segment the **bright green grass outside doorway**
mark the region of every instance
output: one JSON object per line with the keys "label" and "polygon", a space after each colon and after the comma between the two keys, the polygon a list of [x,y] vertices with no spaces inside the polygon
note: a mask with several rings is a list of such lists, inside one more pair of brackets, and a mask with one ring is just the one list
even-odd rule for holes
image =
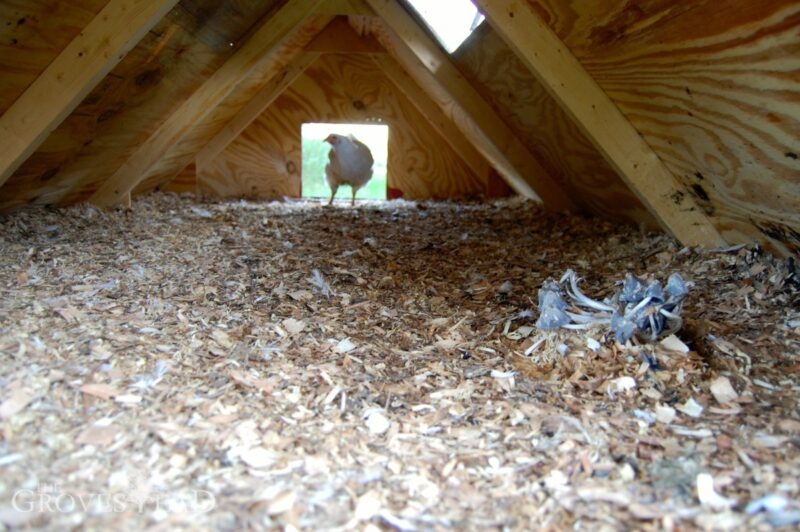
{"label": "bright green grass outside doorway", "polygon": [[[370,181],[357,192],[356,199],[368,199],[385,200],[387,196],[387,168],[389,127],[384,125],[346,124],[330,123],[305,123],[301,127],[302,147],[302,198],[329,198],[331,191],[325,179],[325,167],[328,161],[329,144],[323,141],[331,133],[346,135],[351,134],[370,148],[374,159],[373,175]],[[351,199],[351,188],[345,184],[338,189],[336,199]]]}

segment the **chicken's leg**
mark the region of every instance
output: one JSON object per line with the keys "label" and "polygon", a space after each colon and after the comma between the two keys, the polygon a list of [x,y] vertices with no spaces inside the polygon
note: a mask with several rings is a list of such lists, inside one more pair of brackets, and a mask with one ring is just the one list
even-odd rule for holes
{"label": "chicken's leg", "polygon": [[332,205],[332,203],[336,194],[338,189],[338,185],[333,185],[335,186],[331,186],[332,194],[331,192],[331,197],[329,201],[328,206]]}
{"label": "chicken's leg", "polygon": [[358,189],[357,188],[353,186],[352,188],[351,186],[352,192],[351,208],[352,207],[353,207],[355,203],[355,197]]}

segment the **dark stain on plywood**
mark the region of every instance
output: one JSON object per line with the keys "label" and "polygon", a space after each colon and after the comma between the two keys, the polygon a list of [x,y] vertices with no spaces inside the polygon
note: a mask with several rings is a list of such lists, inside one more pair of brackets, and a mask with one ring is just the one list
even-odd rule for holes
{"label": "dark stain on plywood", "polygon": [[55,168],[51,168],[42,173],[40,177],[40,181],[44,183],[45,182],[49,181],[59,172],[60,168],[56,167]]}
{"label": "dark stain on plywood", "polygon": [[762,233],[771,239],[781,242],[784,245],[796,255],[800,255],[800,232],[787,225],[773,222],[759,222],[754,220],[754,225],[756,225]]}
{"label": "dark stain on plywood", "polygon": [[221,2],[217,0],[182,0],[171,14],[175,22],[181,25],[186,31],[218,53],[222,53],[238,45],[248,37],[265,17],[270,16],[285,1],[235,0]]}
{"label": "dark stain on plywood", "polygon": [[691,188],[695,196],[702,201],[709,202],[709,197],[705,190],[701,185],[697,184],[692,184]]}
{"label": "dark stain on plywood", "polygon": [[162,69],[156,68],[146,70],[135,77],[135,84],[138,86],[143,88],[156,85],[160,82],[163,77]]}

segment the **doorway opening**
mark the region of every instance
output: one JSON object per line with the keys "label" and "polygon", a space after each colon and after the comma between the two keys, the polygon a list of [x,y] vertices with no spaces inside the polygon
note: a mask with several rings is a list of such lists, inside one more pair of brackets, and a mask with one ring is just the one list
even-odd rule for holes
{"label": "doorway opening", "polygon": [[[301,127],[302,150],[301,191],[303,198],[329,198],[331,191],[325,177],[325,167],[328,162],[329,144],[323,141],[329,134],[352,135],[369,147],[374,159],[373,174],[369,182],[357,192],[356,199],[387,200],[388,143],[389,127],[385,125],[336,123],[304,123]],[[351,190],[349,186],[344,185],[337,190],[336,199],[351,199]]]}

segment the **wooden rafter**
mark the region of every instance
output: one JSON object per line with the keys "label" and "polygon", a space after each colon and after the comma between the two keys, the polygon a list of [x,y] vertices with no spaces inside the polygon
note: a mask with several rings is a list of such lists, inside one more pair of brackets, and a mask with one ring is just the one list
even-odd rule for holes
{"label": "wooden rafter", "polygon": [[696,206],[688,194],[678,194],[680,188],[674,176],[624,115],[555,33],[525,2],[518,0],[475,0],[494,28],[526,64],[535,76],[582,130],[648,209],[670,233],[686,245],[718,246],[724,244],[724,240],[705,214]]}
{"label": "wooden rafter", "polygon": [[[221,152],[259,116],[323,53],[361,53],[385,55],[385,49],[371,36],[362,37],[356,34],[347,22],[347,16],[337,16],[305,46],[305,51],[299,51],[290,63],[278,71],[272,79],[227,124],[196,154],[196,167],[201,170],[207,167],[217,155]],[[332,6],[328,5],[329,11]]]}
{"label": "wooden rafter", "polygon": [[260,90],[258,94],[243,107],[230,122],[229,122],[196,154],[196,165],[199,172],[205,169],[217,155],[221,152],[238,136],[260,115],[321,55],[315,52],[299,52],[287,67],[282,69]]}
{"label": "wooden rafter", "polygon": [[195,123],[191,131],[167,153],[164,158],[148,170],[147,175],[133,191],[134,194],[162,187],[176,177],[189,165],[195,166],[194,162],[197,154],[226,124],[230,122],[247,103],[285,68],[303,48],[331,22],[334,17],[315,13],[298,26],[271,51],[265,61],[240,83],[230,95],[202,120]]}
{"label": "wooden rafter", "polygon": [[0,118],[0,131],[3,141],[0,145],[0,187],[17,169],[42,143],[52,131],[64,120],[102,79],[178,1],[176,0],[111,0],[84,29],[58,56]]}
{"label": "wooden rafter", "polygon": [[429,122],[437,132],[464,161],[479,178],[487,180],[489,175],[489,166],[486,160],[441,109],[401,66],[390,56],[385,54],[372,56],[374,60],[385,75],[406,97]]}
{"label": "wooden rafter", "polygon": [[337,17],[305,47],[305,52],[298,53],[297,57],[283,69],[196,155],[196,167],[200,170],[208,167],[216,156],[220,153],[272,104],[275,99],[318,57],[324,53],[368,53],[380,69],[407,99],[418,110],[479,178],[487,180],[489,175],[489,164],[455,125],[389,54],[371,34],[359,36],[348,23],[346,17]]}
{"label": "wooden rafter", "polygon": [[194,126],[210,113],[259,65],[269,59],[270,53],[290,32],[315,10],[322,0],[290,0],[262,25],[245,44],[172,114],[165,122],[90,198],[91,202],[101,206],[111,206],[117,204],[145,178],[149,169],[191,132]]}
{"label": "wooden rafter", "polygon": [[574,208],[574,204],[556,181],[521,142],[516,135],[463,76],[444,51],[426,33],[396,0],[365,0],[381,18],[388,28],[377,36],[379,40],[421,87],[425,89],[465,135],[516,191],[524,196],[540,198],[546,208],[553,210],[562,210]]}

